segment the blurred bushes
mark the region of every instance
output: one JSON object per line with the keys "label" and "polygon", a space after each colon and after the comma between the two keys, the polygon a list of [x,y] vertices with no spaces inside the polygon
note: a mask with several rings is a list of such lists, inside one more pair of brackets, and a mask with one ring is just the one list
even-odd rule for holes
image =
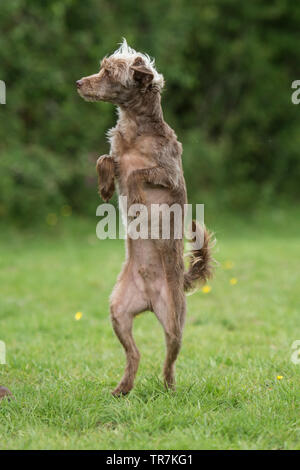
{"label": "blurred bushes", "polygon": [[270,202],[282,197],[299,202],[300,157],[299,108],[291,103],[291,82],[300,78],[298,40],[300,17],[300,4],[291,0],[255,0],[248,2],[229,0],[191,2],[187,0],[136,2],[129,0],[108,1],[104,0],[43,0],[12,0],[0,3],[0,79],[7,83],[7,104],[0,106],[0,214],[31,221],[64,204],[69,204],[77,212],[94,214],[98,201],[95,173],[95,163],[97,156],[108,151],[105,134],[115,121],[115,111],[112,105],[104,103],[86,103],[77,94],[74,82],[82,76],[96,72],[101,58],[115,49],[123,35],[134,48],[147,52],[156,58],[157,67],[166,77],[166,89],[163,96],[163,106],[166,119],[175,129],[184,147],[183,161],[190,199],[197,202],[215,202],[219,208],[248,209],[259,201]]}

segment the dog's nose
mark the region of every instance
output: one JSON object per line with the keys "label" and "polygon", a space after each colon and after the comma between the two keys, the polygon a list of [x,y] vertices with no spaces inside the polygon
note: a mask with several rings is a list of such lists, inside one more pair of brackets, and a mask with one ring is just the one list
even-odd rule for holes
{"label": "dog's nose", "polygon": [[76,82],[77,88],[80,88],[82,85],[83,81],[81,80],[77,80]]}

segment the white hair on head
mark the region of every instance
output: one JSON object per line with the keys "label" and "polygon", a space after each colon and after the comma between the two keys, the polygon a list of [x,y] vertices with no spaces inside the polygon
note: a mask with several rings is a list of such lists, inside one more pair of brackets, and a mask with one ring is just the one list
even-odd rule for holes
{"label": "white hair on head", "polygon": [[158,86],[159,90],[163,89],[164,83],[164,79],[162,74],[158,73],[155,67],[155,60],[150,58],[148,54],[138,52],[129,46],[125,38],[124,37],[122,43],[120,43],[120,47],[110,56],[112,57],[121,58],[133,63],[137,57],[141,57],[145,63],[145,66],[152,72],[154,77],[152,83]]}

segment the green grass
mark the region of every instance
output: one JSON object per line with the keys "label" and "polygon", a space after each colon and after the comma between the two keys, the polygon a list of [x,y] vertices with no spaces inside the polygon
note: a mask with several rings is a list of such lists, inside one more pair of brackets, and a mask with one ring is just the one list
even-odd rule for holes
{"label": "green grass", "polygon": [[[261,217],[254,221],[248,216],[246,222],[236,219],[224,220],[211,226],[217,227],[218,247],[216,257],[221,262],[208,294],[199,291],[188,298],[188,312],[182,349],[177,364],[177,392],[165,391],[161,378],[164,349],[163,332],[153,314],[147,313],[139,316],[135,321],[134,333],[142,358],[135,389],[126,398],[116,399],[109,394],[122,374],[124,363],[123,351],[113,333],[108,314],[108,299],[124,256],[123,241],[98,241],[94,235],[95,222],[75,220],[68,223],[60,220],[56,227],[22,232],[6,227],[1,228],[0,279],[0,339],[5,341],[7,349],[7,365],[0,365],[0,383],[13,391],[17,401],[0,403],[0,449],[300,449],[299,393],[300,366],[290,361],[292,341],[300,339],[299,318],[300,295],[299,284],[299,218],[291,217],[288,222],[284,213],[279,211],[265,219]],[[232,269],[226,270],[221,266],[227,259],[235,263]],[[84,313],[81,321],[75,321],[74,316],[77,311]],[[229,283],[233,276],[239,280],[235,286]]]}

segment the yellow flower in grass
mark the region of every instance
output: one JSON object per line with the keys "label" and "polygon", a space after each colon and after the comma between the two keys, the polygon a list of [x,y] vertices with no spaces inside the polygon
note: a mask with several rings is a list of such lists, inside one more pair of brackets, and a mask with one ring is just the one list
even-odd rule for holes
{"label": "yellow flower in grass", "polygon": [[238,281],[236,278],[231,278],[230,281],[231,286],[232,285],[236,285]]}
{"label": "yellow flower in grass", "polygon": [[202,292],[205,294],[209,293],[211,290],[212,289],[211,286],[207,285],[206,285],[202,288]]}
{"label": "yellow flower in grass", "polygon": [[62,206],[61,211],[62,216],[66,217],[71,216],[72,212],[72,210],[71,206],[67,205],[63,205],[65,206]]}
{"label": "yellow flower in grass", "polygon": [[82,312],[78,311],[75,315],[75,320],[77,321],[81,320],[82,316]]}
{"label": "yellow flower in grass", "polygon": [[226,261],[223,263],[223,267],[225,270],[229,270],[233,268],[234,267],[234,263],[231,261]]}
{"label": "yellow flower in grass", "polygon": [[278,375],[277,378],[277,380],[282,380],[283,378],[283,376],[282,375]]}
{"label": "yellow flower in grass", "polygon": [[49,213],[46,218],[46,220],[47,224],[51,226],[55,226],[57,224],[58,220],[57,215],[54,213]]}

